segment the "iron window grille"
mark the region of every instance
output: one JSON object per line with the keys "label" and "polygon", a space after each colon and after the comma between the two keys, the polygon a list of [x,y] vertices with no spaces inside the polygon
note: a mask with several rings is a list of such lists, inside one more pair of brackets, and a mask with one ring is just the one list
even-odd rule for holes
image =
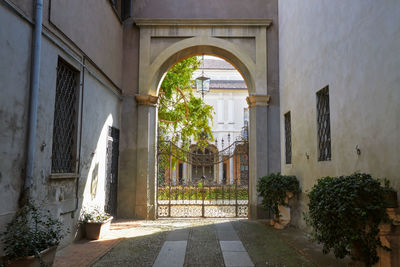
{"label": "iron window grille", "polygon": [[74,173],[76,170],[76,154],[77,134],[78,102],[78,84],[79,72],[59,58],[57,69],[56,90],[54,117],[53,135],[52,154],[52,173]]}
{"label": "iron window grille", "polygon": [[321,161],[327,161],[331,160],[331,143],[330,120],[329,96],[329,88],[328,86],[317,92],[317,116],[318,138],[318,149],[319,153],[318,160]]}
{"label": "iron window grille", "polygon": [[292,149],[291,130],[291,116],[290,112],[288,112],[284,115],[285,131],[285,154],[286,164],[291,164],[292,162]]}

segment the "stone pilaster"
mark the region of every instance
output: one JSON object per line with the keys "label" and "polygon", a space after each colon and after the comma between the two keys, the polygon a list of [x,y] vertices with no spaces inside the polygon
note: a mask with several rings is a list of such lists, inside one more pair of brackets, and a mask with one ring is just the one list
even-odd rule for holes
{"label": "stone pilaster", "polygon": [[138,124],[137,147],[137,164],[136,187],[136,198],[135,217],[139,219],[155,219],[156,215],[156,153],[156,143],[157,129],[156,125],[157,119],[157,107],[158,97],[150,95],[136,95],[136,100],[138,103]]}
{"label": "stone pilaster", "polygon": [[250,210],[249,217],[253,219],[257,218],[257,210],[259,203],[257,192],[257,184],[258,178],[268,174],[268,135],[267,137],[268,129],[267,125],[268,105],[270,99],[270,95],[252,95],[246,98],[250,110],[249,137],[249,201]]}

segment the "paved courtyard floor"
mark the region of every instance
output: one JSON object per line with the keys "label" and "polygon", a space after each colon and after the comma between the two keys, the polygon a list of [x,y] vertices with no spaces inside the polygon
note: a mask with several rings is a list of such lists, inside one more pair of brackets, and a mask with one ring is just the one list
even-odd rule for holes
{"label": "paved courtyard floor", "polygon": [[82,240],[67,247],[57,252],[55,267],[75,266],[94,266],[98,267],[113,266],[241,266],[305,266],[346,266],[349,260],[337,260],[331,255],[323,255],[321,247],[308,241],[304,233],[294,228],[290,228],[283,230],[277,230],[271,227],[264,221],[257,221],[233,219],[165,219],[153,221],[117,221],[112,224],[110,233],[101,240],[93,241]]}

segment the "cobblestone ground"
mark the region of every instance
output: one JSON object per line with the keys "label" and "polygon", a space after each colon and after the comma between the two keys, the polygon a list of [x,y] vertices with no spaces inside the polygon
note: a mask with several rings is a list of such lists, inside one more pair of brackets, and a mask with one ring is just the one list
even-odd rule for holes
{"label": "cobblestone ground", "polygon": [[75,266],[73,267],[93,266],[97,267],[114,266],[122,267],[127,266],[191,266],[272,266],[276,267],[341,266],[347,266],[348,260],[337,260],[331,255],[323,255],[321,247],[308,241],[303,232],[293,228],[282,230],[276,230],[262,221],[217,219],[170,219],[168,220],[144,221],[119,221],[112,224],[110,233],[101,240],[95,241],[82,240],[62,250],[57,252],[55,267]]}
{"label": "cobblestone ground", "polygon": [[[147,222],[142,222],[137,226],[136,231],[144,233],[144,235],[125,239],[115,246],[96,262],[92,265],[97,267],[104,266],[152,266],[156,261],[158,255],[163,245],[167,241],[182,240],[187,240],[187,245],[184,260],[184,266],[226,266],[220,244],[220,240],[238,240],[242,242],[254,266],[316,266],[311,261],[302,255],[278,236],[267,226],[254,221],[241,220],[186,219],[182,220],[162,220]],[[169,266],[166,261],[165,266]]]}

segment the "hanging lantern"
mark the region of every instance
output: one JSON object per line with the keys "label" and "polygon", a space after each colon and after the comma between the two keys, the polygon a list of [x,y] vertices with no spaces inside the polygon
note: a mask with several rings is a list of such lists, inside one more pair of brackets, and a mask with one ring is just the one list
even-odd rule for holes
{"label": "hanging lantern", "polygon": [[204,72],[203,71],[200,77],[196,78],[196,85],[197,91],[199,94],[200,92],[203,98],[205,94],[209,92],[210,88],[210,78],[204,76]]}
{"label": "hanging lantern", "polygon": [[196,86],[197,92],[201,94],[203,99],[204,99],[204,95],[209,92],[210,88],[210,78],[205,76],[204,73],[204,54],[202,57],[202,71],[201,76],[197,77],[196,80]]}

